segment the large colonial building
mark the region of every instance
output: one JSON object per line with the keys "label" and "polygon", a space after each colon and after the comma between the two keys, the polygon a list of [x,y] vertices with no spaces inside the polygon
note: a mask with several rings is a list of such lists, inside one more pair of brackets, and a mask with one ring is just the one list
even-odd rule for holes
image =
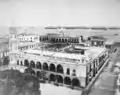
{"label": "large colonial building", "polygon": [[[63,39],[64,38],[62,37],[54,36],[53,35],[50,39],[50,44],[43,45],[44,43],[42,42],[41,46],[39,46],[33,49],[26,49],[21,51],[21,49],[19,49],[19,45],[20,43],[18,38],[17,31],[14,29],[16,28],[10,28],[10,35],[11,37],[9,43],[10,49],[10,64],[13,66],[17,66],[23,68],[21,69],[25,69],[27,67],[32,67],[33,69],[33,74],[41,78],[40,74],[42,73],[40,72],[45,72],[46,74],[46,79],[51,82],[53,83],[57,83],[68,86],[73,86],[83,88],[81,87],[86,87],[90,82],[93,77],[95,77],[101,67],[104,63],[108,57],[108,50],[104,47],[97,47],[89,45],[87,47],[83,42],[79,42],[79,40],[74,41],[76,42],[80,45],[72,44],[54,44],[52,45],[51,41],[52,38],[53,37],[55,42],[57,39],[61,39],[61,41],[60,42],[62,43],[67,42],[73,38],[71,38],[69,37]],[[49,40],[49,36],[48,39],[46,36],[46,40]],[[62,41],[62,38],[63,40],[65,41],[64,42]],[[43,38],[39,38],[42,39],[43,41]],[[80,39],[81,41],[83,40],[81,39]]]}

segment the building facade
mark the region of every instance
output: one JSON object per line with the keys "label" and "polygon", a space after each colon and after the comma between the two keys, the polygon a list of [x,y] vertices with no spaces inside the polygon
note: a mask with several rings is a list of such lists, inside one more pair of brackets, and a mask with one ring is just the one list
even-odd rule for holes
{"label": "building facade", "polygon": [[[17,67],[17,66],[23,68],[23,72],[25,69],[25,68],[29,67],[33,68],[33,74],[40,78],[41,80],[41,72],[44,72],[46,80],[47,80],[52,83],[57,83],[61,85],[68,86],[78,87],[81,88],[85,87],[89,84],[93,77],[95,77],[99,70],[107,59],[108,57],[108,52],[106,48],[102,47],[83,47],[79,48],[79,51],[82,50],[85,52],[80,54],[69,53],[64,51],[60,52],[44,50],[34,49],[30,49],[22,51],[19,48],[19,44],[20,44],[19,40],[17,36],[17,30],[16,32],[15,28],[10,28],[10,39],[9,44],[10,48],[10,64]],[[69,46],[67,46],[68,50],[74,49]]]}
{"label": "building facade", "polygon": [[20,42],[39,42],[39,36],[38,35],[30,34],[29,34],[22,33],[18,35],[18,40],[19,38]]}

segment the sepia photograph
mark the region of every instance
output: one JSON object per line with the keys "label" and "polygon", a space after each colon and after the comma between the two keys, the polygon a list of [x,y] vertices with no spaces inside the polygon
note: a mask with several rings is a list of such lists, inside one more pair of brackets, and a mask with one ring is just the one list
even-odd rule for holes
{"label": "sepia photograph", "polygon": [[120,0],[0,0],[0,95],[120,95]]}

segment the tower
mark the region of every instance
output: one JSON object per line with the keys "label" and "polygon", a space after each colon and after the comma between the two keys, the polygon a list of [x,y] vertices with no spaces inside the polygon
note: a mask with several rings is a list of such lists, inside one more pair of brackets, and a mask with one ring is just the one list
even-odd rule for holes
{"label": "tower", "polygon": [[16,27],[10,27],[9,30],[9,35],[10,33],[9,38],[9,52],[18,52],[18,44],[17,31]]}
{"label": "tower", "polygon": [[17,60],[16,62],[17,58],[17,53],[19,52],[18,47],[19,42],[17,41],[19,41],[17,36],[18,32],[17,34],[17,28],[15,27],[10,27],[9,30],[9,54],[10,60],[10,64],[16,64]]}

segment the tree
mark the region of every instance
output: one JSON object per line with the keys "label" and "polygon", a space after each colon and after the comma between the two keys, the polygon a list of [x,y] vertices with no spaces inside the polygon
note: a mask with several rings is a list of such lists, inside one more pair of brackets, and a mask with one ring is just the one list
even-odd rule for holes
{"label": "tree", "polygon": [[9,63],[9,58],[8,57],[4,57],[3,61],[3,65],[8,65]]}
{"label": "tree", "polygon": [[[3,82],[3,86],[2,86],[4,90],[3,91],[3,95],[19,95],[23,94],[21,95],[26,95],[26,92],[30,94],[28,95],[40,95],[40,94],[39,87],[40,89],[39,83],[39,79],[37,77],[30,75],[32,74],[26,73],[28,74],[24,73],[19,72],[21,71],[15,70],[4,70],[6,71],[1,71],[0,74],[0,79],[4,80],[3,79],[5,80],[1,82]],[[4,75],[1,75],[2,74]],[[7,92],[9,93],[6,93]]]}
{"label": "tree", "polygon": [[33,71],[34,70],[30,67],[29,67],[25,69],[25,73],[28,73],[32,75]]}

